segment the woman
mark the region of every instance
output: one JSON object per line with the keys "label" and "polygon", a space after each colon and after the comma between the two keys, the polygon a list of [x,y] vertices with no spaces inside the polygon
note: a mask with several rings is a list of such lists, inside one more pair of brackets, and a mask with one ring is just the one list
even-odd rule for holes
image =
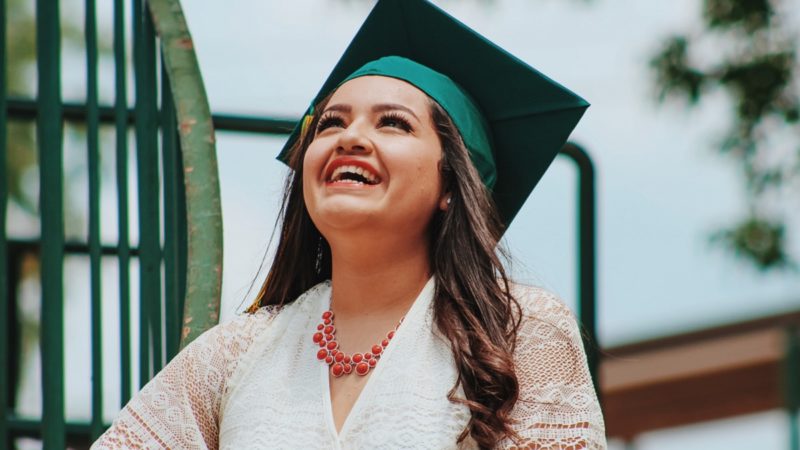
{"label": "woman", "polygon": [[300,130],[292,136],[281,158],[294,170],[287,182],[280,239],[273,267],[248,314],[210,330],[190,345],[135,397],[95,447],[99,448],[136,447],[201,448],[476,448],[509,447],[555,449],[605,449],[602,418],[586,365],[577,326],[569,310],[547,291],[510,284],[496,250],[507,217],[509,221],[522,203],[498,213],[493,200],[500,188],[505,131],[483,116],[481,106],[453,78],[461,80],[457,70],[446,74],[397,54],[370,59],[357,43],[374,42],[373,29],[386,34],[385,19],[413,4],[415,21],[423,13],[458,30],[464,27],[425,2],[383,1],[377,6],[319,96]]}

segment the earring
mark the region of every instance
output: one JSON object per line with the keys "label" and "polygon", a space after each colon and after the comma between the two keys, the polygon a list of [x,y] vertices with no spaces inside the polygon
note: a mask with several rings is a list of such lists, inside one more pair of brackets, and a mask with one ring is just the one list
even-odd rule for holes
{"label": "earring", "polygon": [[446,204],[449,205],[450,205],[451,201],[451,197],[448,197],[446,201]]}

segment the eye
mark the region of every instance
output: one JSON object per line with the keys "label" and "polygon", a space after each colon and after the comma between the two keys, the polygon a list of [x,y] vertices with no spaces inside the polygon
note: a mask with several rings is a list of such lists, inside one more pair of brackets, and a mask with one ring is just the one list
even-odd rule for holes
{"label": "eye", "polygon": [[329,128],[334,127],[344,128],[345,124],[343,118],[335,114],[331,113],[326,113],[319,121],[316,130],[317,134]]}
{"label": "eye", "polygon": [[379,123],[379,127],[388,127],[397,128],[402,130],[406,132],[414,131],[409,121],[405,118],[399,114],[395,113],[389,113],[381,116]]}

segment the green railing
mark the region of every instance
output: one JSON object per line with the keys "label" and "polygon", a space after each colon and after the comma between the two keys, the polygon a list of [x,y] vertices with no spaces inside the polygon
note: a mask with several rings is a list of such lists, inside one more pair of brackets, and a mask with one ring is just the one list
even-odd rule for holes
{"label": "green railing", "polygon": [[[218,320],[222,268],[221,215],[212,122],[191,39],[177,0],[114,1],[113,55],[115,78],[115,106],[101,108],[98,102],[98,72],[99,50],[95,0],[85,0],[86,102],[79,105],[64,105],[61,90],[61,20],[58,0],[37,0],[35,9],[37,86],[35,99],[7,99],[8,3],[0,0],[0,174],[0,322],[0,446],[12,449],[20,436],[41,439],[46,449],[86,446],[109,425],[103,422],[103,354],[101,272],[103,259],[116,257],[119,270],[119,316],[121,404],[126,403],[133,391],[132,326],[139,326],[138,384],[143,385],[184,345]],[[91,418],[87,424],[65,422],[64,347],[64,261],[75,255],[89,256],[91,350]],[[6,233],[6,213],[9,200],[8,131],[9,125],[35,127],[39,177],[39,239],[18,239]],[[40,330],[42,414],[38,421],[16,415],[16,391],[20,381],[21,336],[18,313],[19,287],[25,260],[38,262],[41,290]],[[88,231],[85,242],[65,242],[64,169],[64,125],[79,121],[85,140],[88,181]],[[101,127],[113,128],[115,139],[118,238],[115,244],[101,242]],[[129,163],[128,133],[134,127],[139,245],[130,246]],[[134,107],[131,111],[127,97],[126,6],[132,10]],[[131,317],[131,263],[138,262],[139,316]]]}

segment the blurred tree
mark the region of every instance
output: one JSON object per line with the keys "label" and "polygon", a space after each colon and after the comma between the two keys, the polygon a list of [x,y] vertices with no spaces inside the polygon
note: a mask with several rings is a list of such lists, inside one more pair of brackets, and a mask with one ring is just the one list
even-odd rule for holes
{"label": "blurred tree", "polygon": [[[731,227],[718,231],[711,239],[750,261],[761,270],[795,266],[786,248],[785,231],[786,202],[779,201],[792,194],[800,178],[800,111],[798,83],[800,76],[797,57],[798,41],[790,24],[785,22],[789,5],[777,0],[702,0],[702,31],[667,37],[651,62],[661,102],[668,98],[683,99],[693,106],[721,90],[733,104],[734,112],[730,126],[719,143],[720,152],[731,157],[740,169],[746,184],[748,214]],[[693,50],[702,49],[703,60],[694,56]],[[792,209],[797,210],[796,200]]]}

